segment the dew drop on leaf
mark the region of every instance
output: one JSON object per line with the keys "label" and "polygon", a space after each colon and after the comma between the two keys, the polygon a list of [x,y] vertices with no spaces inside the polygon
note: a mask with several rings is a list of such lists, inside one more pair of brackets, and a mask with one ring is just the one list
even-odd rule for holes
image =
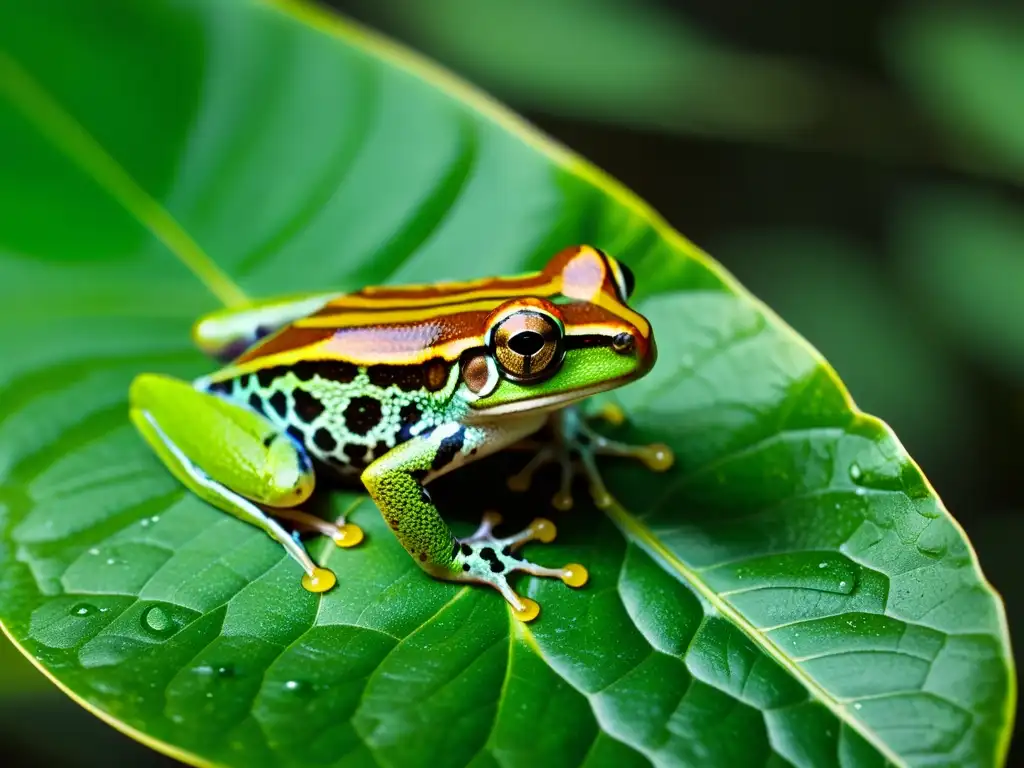
{"label": "dew drop on leaf", "polygon": [[86,617],[97,612],[97,607],[87,603],[78,603],[71,610],[72,615],[80,617]]}
{"label": "dew drop on leaf", "polygon": [[154,605],[147,608],[142,614],[142,623],[144,628],[163,637],[174,632],[176,628],[175,623],[165,610],[158,605]]}

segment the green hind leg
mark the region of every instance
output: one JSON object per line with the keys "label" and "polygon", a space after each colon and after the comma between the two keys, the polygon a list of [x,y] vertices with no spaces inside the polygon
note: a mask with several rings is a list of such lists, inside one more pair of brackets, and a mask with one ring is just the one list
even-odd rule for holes
{"label": "green hind leg", "polygon": [[144,374],[135,379],[130,390],[130,416],[144,439],[179,481],[210,504],[264,530],[304,569],[303,585],[311,591],[324,591],[335,584],[335,575],[314,563],[302,545],[261,507],[270,508],[270,513],[328,533],[343,547],[358,542],[362,534],[352,526],[338,527],[293,508],[307,500],[314,488],[314,477],[311,463],[303,448],[259,414],[217,396],[198,391],[186,382],[163,376]]}

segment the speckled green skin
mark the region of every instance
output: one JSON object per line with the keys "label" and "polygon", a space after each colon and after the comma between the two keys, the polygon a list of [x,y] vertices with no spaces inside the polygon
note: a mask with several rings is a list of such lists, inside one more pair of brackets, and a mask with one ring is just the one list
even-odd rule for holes
{"label": "speckled green skin", "polygon": [[345,475],[359,474],[401,544],[423,569],[436,576],[451,579],[492,572],[494,558],[482,561],[474,547],[461,547],[423,486],[434,478],[470,461],[506,446],[541,427],[545,417],[536,415],[505,416],[499,423],[475,425],[461,423],[469,409],[460,382],[458,366],[435,362],[417,366],[375,366],[368,368],[333,362],[268,370],[214,383],[199,379],[195,389],[227,399],[238,409],[263,415],[275,430],[293,438],[298,465],[312,467],[307,455]]}

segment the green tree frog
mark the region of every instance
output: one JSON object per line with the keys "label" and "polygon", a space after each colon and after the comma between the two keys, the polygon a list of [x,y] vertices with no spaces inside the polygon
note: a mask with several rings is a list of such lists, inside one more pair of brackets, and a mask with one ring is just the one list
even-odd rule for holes
{"label": "green tree frog", "polygon": [[654,470],[666,470],[673,458],[664,445],[632,446],[608,440],[596,432],[572,405],[587,397],[636,380],[650,370],[657,356],[650,322],[628,306],[634,279],[628,267],[592,246],[561,250],[542,271],[523,275],[424,285],[367,288],[351,294],[323,293],[263,301],[210,314],[196,323],[193,336],[201,349],[225,364],[218,372],[191,382],[148,373],[137,376],[130,389],[130,417],[152,449],[182,483],[212,505],[260,527],[280,544],[303,569],[302,585],[317,593],[333,588],[336,575],[314,563],[301,542],[278,522],[326,534],[342,547],[360,543],[362,530],[342,519],[333,523],[299,509],[314,491],[316,472],[328,469],[360,478],[398,540],[424,572],[440,579],[488,584],[504,595],[516,617],[527,622],[539,614],[538,603],[513,591],[507,577],[515,572],[558,578],[571,587],[583,587],[589,576],[580,563],[551,569],[523,560],[516,550],[530,540],[550,542],[556,526],[542,517],[512,536],[498,537],[493,529],[501,520],[489,512],[474,535],[456,539],[433,502],[426,486],[435,478],[502,449],[526,445],[523,441],[549,424],[555,436],[509,484],[524,489],[538,465],[554,460],[562,465],[562,483],[553,506],[568,509],[575,452],[599,507],[612,501],[596,469],[595,454],[637,457]]}

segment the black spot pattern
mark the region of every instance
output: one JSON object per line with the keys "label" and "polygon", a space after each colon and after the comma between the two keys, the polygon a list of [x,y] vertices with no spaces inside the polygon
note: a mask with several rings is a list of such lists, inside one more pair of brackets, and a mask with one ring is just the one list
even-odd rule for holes
{"label": "black spot pattern", "polygon": [[287,397],[282,391],[277,391],[270,397],[269,402],[273,408],[282,418],[287,415],[288,405]]}
{"label": "black spot pattern", "polygon": [[316,398],[305,390],[299,389],[295,389],[292,394],[294,403],[295,412],[298,417],[307,423],[310,423],[323,413],[325,409],[324,405]]}
{"label": "black spot pattern", "polygon": [[491,571],[495,573],[501,573],[504,569],[504,565],[498,558],[494,550],[490,547],[484,547],[480,553],[481,558],[489,562]]}
{"label": "black spot pattern", "polygon": [[248,399],[248,403],[249,407],[261,415],[265,415],[264,402],[257,393],[252,393]]}
{"label": "black spot pattern", "polygon": [[275,380],[285,375],[289,369],[282,366],[276,366],[261,370],[256,374],[259,385],[263,388],[269,388]]}
{"label": "black spot pattern", "polygon": [[461,551],[464,556],[471,556],[473,551],[469,544],[463,542],[461,545]]}
{"label": "black spot pattern", "polygon": [[214,382],[207,386],[207,391],[213,393],[227,394],[231,392],[234,380],[229,380]]}
{"label": "black spot pattern", "polygon": [[395,438],[399,444],[408,441],[412,436],[412,428],[419,422],[422,417],[422,412],[418,406],[414,403],[409,403],[401,407],[399,414],[399,421],[400,427]]}
{"label": "black spot pattern", "polygon": [[349,383],[354,380],[358,373],[358,367],[350,362],[326,360],[322,361],[308,361],[295,364],[291,370],[300,381],[309,381],[316,375],[325,380],[338,383]]}
{"label": "black spot pattern", "polygon": [[382,416],[382,405],[377,399],[367,396],[360,396],[354,398],[350,401],[343,414],[348,430],[357,435],[365,435],[380,423]]}
{"label": "black spot pattern", "polygon": [[368,368],[367,373],[371,384],[384,388],[394,385],[404,391],[413,391],[421,389],[425,386],[425,367],[421,365],[375,365]]}
{"label": "black spot pattern", "polygon": [[301,445],[305,445],[306,435],[301,429],[293,425],[289,425],[286,430],[289,435]]}
{"label": "black spot pattern", "polygon": [[455,457],[464,445],[465,431],[461,426],[455,433],[447,437],[443,438],[440,444],[432,462],[432,470],[438,470],[448,465]]}
{"label": "black spot pattern", "polygon": [[312,438],[315,445],[324,452],[332,452],[337,446],[337,442],[333,435],[326,429],[321,427],[316,430]]}
{"label": "black spot pattern", "polygon": [[361,469],[367,466],[366,456],[367,446],[359,444],[348,443],[343,447],[343,452],[348,459],[349,465],[354,468]]}

